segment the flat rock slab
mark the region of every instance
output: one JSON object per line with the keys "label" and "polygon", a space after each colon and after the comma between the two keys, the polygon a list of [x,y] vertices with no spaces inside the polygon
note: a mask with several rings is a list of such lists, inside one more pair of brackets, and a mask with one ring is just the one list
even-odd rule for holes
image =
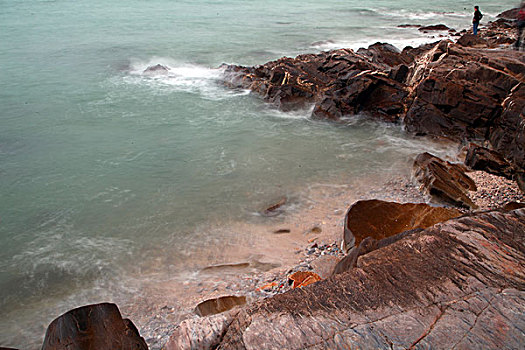
{"label": "flat rock slab", "polygon": [[378,240],[392,236],[401,232],[419,228],[423,229],[431,226],[435,224],[461,215],[462,213],[458,210],[453,208],[435,207],[422,203],[408,203],[404,204],[379,200],[362,200],[355,203],[350,207],[345,217],[344,234],[344,245],[348,250],[354,246],[358,246],[366,237],[371,237]]}
{"label": "flat rock slab", "polygon": [[179,326],[167,345],[167,349],[213,348],[226,349],[356,349],[426,349],[431,348],[442,349],[459,348],[521,349],[525,343],[525,265],[525,208],[507,212],[494,211],[453,219],[406,237],[390,245],[360,257],[357,268],[306,287],[257,302],[221,319],[189,321]]}
{"label": "flat rock slab", "polygon": [[200,316],[207,316],[221,313],[230,310],[235,307],[246,304],[246,296],[223,296],[221,297],[207,300],[202,302],[197,305],[194,312]]}

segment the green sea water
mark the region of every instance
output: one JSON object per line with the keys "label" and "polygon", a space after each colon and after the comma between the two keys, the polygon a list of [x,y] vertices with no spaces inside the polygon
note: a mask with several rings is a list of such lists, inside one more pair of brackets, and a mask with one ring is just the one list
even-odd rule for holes
{"label": "green sea water", "polygon": [[[189,271],[191,258],[203,246],[218,239],[202,228],[232,221],[261,221],[256,212],[282,194],[296,199],[294,203],[301,208],[301,190],[314,183],[339,184],[367,176],[391,173],[424,149],[444,154],[452,150],[407,136],[399,126],[371,122],[357,116],[340,125],[309,119],[309,110],[281,113],[248,92],[228,90],[220,84],[222,63],[252,65],[287,56],[342,47],[358,48],[381,40],[400,47],[436,40],[414,29],[396,27],[400,24],[446,24],[457,29],[468,28],[473,10],[469,1],[289,1],[192,0],[116,1],[57,1],[0,0],[0,316],[0,346],[37,348],[48,323],[59,314],[86,303],[125,299],[128,292],[140,290],[141,280],[154,274],[162,281]],[[517,5],[515,1],[478,1],[486,22],[500,12]],[[171,69],[167,75],[147,75],[145,68],[160,63]]]}

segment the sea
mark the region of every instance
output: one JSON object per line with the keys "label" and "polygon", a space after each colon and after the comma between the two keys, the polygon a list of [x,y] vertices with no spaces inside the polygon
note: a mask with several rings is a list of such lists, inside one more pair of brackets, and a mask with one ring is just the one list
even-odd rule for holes
{"label": "sea", "polygon": [[[423,33],[414,28],[399,28],[400,24],[428,25],[442,23],[458,30],[469,28],[474,5],[480,6],[485,24],[501,12],[516,6],[518,1],[500,1],[352,0],[149,0],[0,0],[0,346],[32,350],[40,347],[47,325],[58,315],[81,305],[106,301],[128,304],[138,296],[147,301],[144,284],[186,281],[209,262],[217,263],[207,247],[235,247],[235,239],[250,239],[250,230],[228,230],[233,223],[264,225],[267,219],[259,214],[264,207],[285,196],[287,210],[294,213],[311,204],[303,191],[314,186],[351,186],[356,180],[385,178],[410,167],[410,162],[418,152],[429,151],[445,156],[457,150],[407,135],[399,125],[371,121],[364,116],[349,116],[341,124],[310,119],[311,108],[283,113],[247,91],[227,89],[221,82],[222,64],[257,65],[281,57],[341,48],[357,49],[378,42],[389,42],[400,49],[438,40],[435,33]],[[147,74],[145,68],[159,64],[169,68],[168,74]]]}

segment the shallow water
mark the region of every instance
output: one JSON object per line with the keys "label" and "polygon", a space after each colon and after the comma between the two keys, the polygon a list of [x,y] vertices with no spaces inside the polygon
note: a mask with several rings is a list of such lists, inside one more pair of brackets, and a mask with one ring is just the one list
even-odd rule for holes
{"label": "shallow water", "polygon": [[[357,1],[148,1],[32,1],[0,0],[0,85],[0,285],[0,345],[36,349],[48,323],[59,314],[82,304],[104,301],[125,302],[141,291],[143,283],[182,278],[216,258],[214,254],[203,252],[203,247],[236,240],[223,226],[232,222],[266,224],[257,212],[283,195],[289,197],[288,211],[298,211],[308,204],[302,192],[313,183],[332,185],[347,184],[363,176],[389,174],[403,168],[415,154],[425,149],[449,155],[455,150],[406,136],[398,126],[375,123],[356,117],[341,125],[309,120],[309,110],[283,114],[245,91],[230,91],[220,84],[222,62],[250,65],[289,55],[341,47],[357,48],[381,40],[401,47],[434,40],[414,29],[396,28],[401,23],[430,24],[442,23],[460,29],[468,27],[472,10],[468,1],[447,1],[437,4],[420,1],[369,1],[366,6]],[[487,22],[494,15],[514,5],[514,1],[478,1]],[[169,68],[169,74],[144,74],[144,68],[161,63]]]}

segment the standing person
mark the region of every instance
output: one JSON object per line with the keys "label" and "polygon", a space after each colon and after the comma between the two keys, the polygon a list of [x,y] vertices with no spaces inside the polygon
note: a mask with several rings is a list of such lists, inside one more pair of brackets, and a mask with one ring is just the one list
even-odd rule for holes
{"label": "standing person", "polygon": [[475,12],[474,10],[473,25],[473,34],[476,35],[477,35],[479,23],[483,16],[479,9],[479,6],[474,6]]}
{"label": "standing person", "polygon": [[523,29],[525,28],[525,1],[522,1],[519,12],[517,16],[517,20],[516,25],[518,30],[517,39],[515,46],[515,47],[518,51],[520,48],[521,37],[523,33]]}

